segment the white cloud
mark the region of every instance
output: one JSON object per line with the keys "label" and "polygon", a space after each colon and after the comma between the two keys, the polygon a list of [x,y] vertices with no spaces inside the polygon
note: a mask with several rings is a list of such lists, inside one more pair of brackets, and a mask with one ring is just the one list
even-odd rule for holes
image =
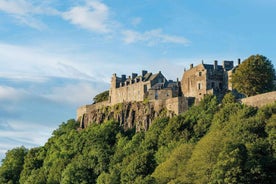
{"label": "white cloud", "polygon": [[94,80],[92,76],[86,73],[87,69],[81,67],[81,64],[77,60],[73,61],[67,56],[59,55],[55,55],[49,51],[30,47],[14,45],[0,43],[0,56],[1,54],[0,62],[1,66],[0,71],[0,77],[7,78],[14,80],[24,80],[36,82],[44,82],[49,77],[61,77],[66,78],[77,79]]}
{"label": "white cloud", "polygon": [[126,30],[122,32],[122,33],[124,37],[124,42],[128,44],[134,43],[137,42],[145,42],[150,46],[156,45],[160,43],[172,43],[177,44],[188,45],[190,41],[183,37],[165,34],[163,33],[161,29],[155,29],[153,30],[147,31],[143,33],[131,30]]}
{"label": "white cloud", "polygon": [[12,100],[12,101],[20,99],[27,95],[27,92],[24,90],[20,89],[16,89],[12,87],[6,86],[0,86],[0,100]]}
{"label": "white cloud", "polygon": [[138,26],[142,21],[142,18],[140,17],[136,17],[131,20],[131,24],[134,26]]}
{"label": "white cloud", "polygon": [[31,4],[24,0],[1,0],[0,3],[0,10],[5,12],[7,13],[19,15],[25,15],[29,13],[33,8]]}
{"label": "white cloud", "polygon": [[62,16],[64,19],[69,21],[73,24],[81,26],[83,28],[100,33],[106,33],[110,31],[109,28],[109,19],[108,21],[109,13],[109,8],[104,4],[98,1],[87,2],[86,6],[77,6],[68,11],[63,13]]}
{"label": "white cloud", "polygon": [[106,84],[101,84],[98,86],[94,82],[94,86],[92,83],[88,83],[80,82],[82,83],[74,84],[68,84],[64,86],[54,87],[49,94],[43,96],[48,99],[56,102],[65,103],[73,105],[80,105],[92,103],[92,100],[95,95],[99,93],[101,89],[103,89]]}
{"label": "white cloud", "polygon": [[28,1],[24,0],[0,0],[0,11],[2,11],[10,15],[16,19],[19,23],[29,26],[36,29],[42,29],[47,26],[39,20],[34,17],[34,15],[39,14],[43,14],[56,15],[60,13],[56,10],[46,6],[47,5],[42,3],[35,5]]}
{"label": "white cloud", "polygon": [[[7,123],[8,129],[4,130],[0,130],[0,141],[3,143],[0,143],[0,154],[2,154],[8,150],[23,145],[26,147],[30,148],[36,146],[40,146],[44,144],[47,140],[51,134],[51,133],[56,127],[48,125],[43,125],[35,123],[20,121],[9,120]],[[2,142],[3,139],[6,142]]]}

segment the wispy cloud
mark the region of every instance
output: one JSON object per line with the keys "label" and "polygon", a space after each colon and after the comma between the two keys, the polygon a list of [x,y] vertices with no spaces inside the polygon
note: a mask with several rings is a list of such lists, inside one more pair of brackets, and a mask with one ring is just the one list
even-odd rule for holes
{"label": "wispy cloud", "polygon": [[35,18],[34,15],[39,14],[47,14],[49,15],[58,14],[58,11],[49,7],[47,7],[43,6],[46,4],[35,5],[30,2],[26,0],[1,0],[0,3],[0,11],[2,11],[8,14],[13,17],[20,23],[36,29],[41,29],[45,27],[46,27],[46,25],[38,19]]}
{"label": "wispy cloud", "polygon": [[7,101],[5,100],[10,100],[14,101],[22,98],[28,93],[24,90],[20,89],[16,89],[12,87],[8,86],[0,86],[0,101],[4,100]]}
{"label": "wispy cloud", "polygon": [[84,6],[77,6],[68,11],[63,13],[62,16],[64,19],[69,21],[73,24],[77,25],[83,28],[100,33],[105,33],[110,32],[109,23],[109,9],[105,4],[98,1],[91,1],[93,2],[89,2]]}
{"label": "wispy cloud", "polygon": [[[123,37],[123,42],[128,44],[132,43],[143,42],[148,45],[152,46],[156,45],[160,43],[169,43],[187,45],[189,44],[189,40],[181,36],[170,35],[165,33],[160,29],[154,29],[143,32],[140,32],[135,30],[131,30],[122,25],[112,17],[110,16],[111,12],[109,7],[105,4],[99,0],[85,1],[84,5],[75,6],[67,11],[60,11],[50,5],[50,3],[40,2],[36,2],[25,0],[0,0],[0,11],[4,12],[11,16],[15,19],[21,24],[26,25],[33,28],[41,30],[48,26],[41,20],[41,17],[36,15],[46,16],[48,15],[61,16],[63,20],[68,21],[72,24],[88,30],[95,33],[101,34],[105,34],[106,38],[113,38],[113,36],[122,33]],[[131,26],[137,27],[141,23],[142,19],[141,17],[136,17],[131,20]]]}
{"label": "wispy cloud", "polygon": [[139,42],[144,42],[148,44],[150,46],[156,45],[160,43],[172,43],[177,44],[188,45],[190,41],[187,39],[183,37],[165,34],[161,29],[156,29],[148,31],[147,31],[143,33],[131,30],[126,30],[122,32],[122,33],[124,37],[124,42],[128,44]]}
{"label": "wispy cloud", "polygon": [[70,105],[74,105],[87,104],[92,103],[92,98],[102,90],[109,85],[100,83],[99,84],[95,83],[91,83],[79,82],[81,83],[73,84],[67,84],[63,86],[54,87],[49,94],[44,95],[44,97],[48,99],[56,102],[70,104]]}
{"label": "wispy cloud", "polygon": [[[4,153],[8,152],[7,151],[16,147],[19,147],[23,145],[28,148],[36,147],[37,146],[41,146],[46,142],[49,137],[49,136],[54,129],[57,128],[56,126],[44,125],[39,124],[35,123],[20,121],[9,120],[8,122],[4,122],[5,124],[6,128],[4,129],[0,129],[0,160],[4,157]],[[0,122],[0,128],[3,123],[3,122]]]}
{"label": "wispy cloud", "polygon": [[30,80],[36,82],[44,82],[49,77],[62,77],[67,78],[78,79],[93,80],[93,77],[85,72],[80,66],[79,68],[77,61],[72,61],[69,57],[61,55],[51,53],[51,51],[45,50],[41,50],[36,48],[25,46],[6,44],[0,43],[0,56],[1,54],[0,64],[2,64],[0,70],[0,77],[7,78],[14,80]]}
{"label": "wispy cloud", "polygon": [[131,24],[136,27],[137,26],[142,22],[142,18],[140,17],[136,17],[131,20]]}

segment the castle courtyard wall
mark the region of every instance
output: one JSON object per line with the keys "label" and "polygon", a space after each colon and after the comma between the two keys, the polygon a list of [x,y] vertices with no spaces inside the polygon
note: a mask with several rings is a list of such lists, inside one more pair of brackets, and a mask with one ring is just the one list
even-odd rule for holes
{"label": "castle courtyard wall", "polygon": [[77,115],[76,120],[80,121],[78,120],[80,120],[80,117],[81,119],[83,115],[93,111],[94,109],[98,109],[108,106],[110,106],[110,103],[107,101],[102,101],[104,102],[95,103],[97,104],[86,105],[82,106],[77,109]]}
{"label": "castle courtyard wall", "polygon": [[113,88],[112,87],[110,97],[111,95],[111,104],[113,105],[118,103],[134,101],[143,101],[145,97],[144,86],[146,83],[141,81],[139,82],[127,85],[117,88]]}
{"label": "castle courtyard wall", "polygon": [[183,97],[174,97],[176,98],[171,98],[166,100],[165,105],[166,109],[173,112],[177,115],[178,115],[183,112],[187,110],[188,110],[188,102],[187,98]]}
{"label": "castle courtyard wall", "polygon": [[245,104],[250,106],[261,107],[265,105],[274,103],[276,100],[276,91],[272,91],[274,92],[270,92],[254,96],[241,99],[241,102]]}

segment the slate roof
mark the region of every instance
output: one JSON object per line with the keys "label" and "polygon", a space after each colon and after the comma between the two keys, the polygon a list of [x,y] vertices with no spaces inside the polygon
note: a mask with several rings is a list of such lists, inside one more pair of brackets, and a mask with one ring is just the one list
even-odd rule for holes
{"label": "slate roof", "polygon": [[[204,68],[208,70],[214,70],[214,65],[210,64],[203,64]],[[223,70],[223,67],[221,65],[217,65],[218,69],[219,70]]]}
{"label": "slate roof", "polygon": [[144,76],[144,80],[142,81],[148,81],[149,80],[151,75],[152,75],[152,73],[148,73]]}

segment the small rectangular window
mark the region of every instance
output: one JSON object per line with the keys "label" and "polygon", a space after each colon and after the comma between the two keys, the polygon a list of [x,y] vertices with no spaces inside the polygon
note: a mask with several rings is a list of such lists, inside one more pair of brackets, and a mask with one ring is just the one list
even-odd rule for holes
{"label": "small rectangular window", "polygon": [[202,72],[199,72],[199,76],[202,76]]}
{"label": "small rectangular window", "polygon": [[201,83],[198,83],[198,88],[200,91],[201,87]]}

